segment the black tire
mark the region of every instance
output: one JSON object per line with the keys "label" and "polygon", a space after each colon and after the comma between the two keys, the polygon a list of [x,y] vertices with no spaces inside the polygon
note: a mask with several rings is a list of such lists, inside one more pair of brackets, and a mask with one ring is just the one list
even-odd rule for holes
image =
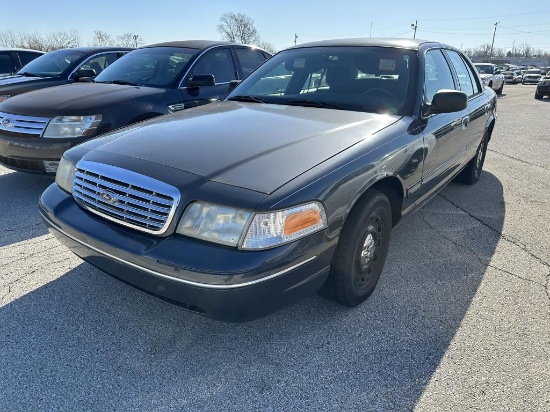
{"label": "black tire", "polygon": [[368,190],[357,202],[346,219],[331,266],[329,275],[320,292],[321,295],[342,305],[349,306],[357,306],[369,297],[375,289],[384,265],[388,249],[392,225],[392,217],[390,203],[385,195],[375,190]]}
{"label": "black tire", "polygon": [[537,92],[536,90],[535,93],[535,99],[540,100],[544,99],[543,98],[543,95],[542,94]]}
{"label": "black tire", "polygon": [[479,145],[475,155],[468,163],[464,169],[458,174],[455,180],[461,183],[471,185],[476,183],[480,178],[486,154],[488,140],[488,132],[486,131]]}
{"label": "black tire", "polygon": [[501,95],[503,93],[504,83],[503,81],[499,89],[496,91],[497,95]]}

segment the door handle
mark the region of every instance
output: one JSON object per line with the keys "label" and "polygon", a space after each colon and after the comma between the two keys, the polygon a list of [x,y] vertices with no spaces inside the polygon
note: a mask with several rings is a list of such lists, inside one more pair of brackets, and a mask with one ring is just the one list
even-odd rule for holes
{"label": "door handle", "polygon": [[462,126],[462,129],[466,129],[468,126],[470,120],[470,116],[468,115],[467,115],[463,117],[461,122]]}

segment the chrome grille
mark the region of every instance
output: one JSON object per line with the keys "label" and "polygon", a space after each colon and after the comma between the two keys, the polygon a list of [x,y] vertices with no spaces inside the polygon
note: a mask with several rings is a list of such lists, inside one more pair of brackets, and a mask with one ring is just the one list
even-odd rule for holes
{"label": "chrome grille", "polygon": [[24,116],[0,112],[0,130],[15,133],[26,134],[35,137],[40,137],[51,119],[47,117],[38,117]]}
{"label": "chrome grille", "polygon": [[129,227],[152,234],[163,234],[169,226],[180,199],[179,191],[174,187],[158,180],[124,169],[113,166],[87,161],[80,161],[77,166],[73,183],[73,196],[79,204],[92,212],[108,219]]}

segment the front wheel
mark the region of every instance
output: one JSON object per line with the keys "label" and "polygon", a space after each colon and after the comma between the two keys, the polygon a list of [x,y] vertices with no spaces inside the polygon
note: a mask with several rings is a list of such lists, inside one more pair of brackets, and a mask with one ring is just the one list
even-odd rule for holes
{"label": "front wheel", "polygon": [[540,93],[536,91],[535,94],[535,99],[539,100],[543,99],[543,95]]}
{"label": "front wheel", "polygon": [[368,190],[358,201],[351,211],[344,225],[333,260],[328,278],[320,292],[323,296],[346,306],[357,306],[369,297],[375,289],[384,265],[389,245],[392,223],[391,206],[386,196],[375,190]]}
{"label": "front wheel", "polygon": [[503,93],[504,82],[503,81],[500,87],[496,92],[499,96],[500,95]]}
{"label": "front wheel", "polygon": [[456,181],[466,184],[471,185],[475,183],[479,180],[482,170],[485,158],[488,141],[489,132],[485,132],[485,133],[479,145],[475,155],[468,163],[464,169],[456,176]]}

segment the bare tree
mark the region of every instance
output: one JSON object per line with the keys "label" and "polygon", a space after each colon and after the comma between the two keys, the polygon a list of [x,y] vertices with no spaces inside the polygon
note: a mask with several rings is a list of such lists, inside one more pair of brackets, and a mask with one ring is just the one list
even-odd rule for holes
{"label": "bare tree", "polygon": [[22,48],[26,47],[25,36],[19,33],[16,33],[10,30],[9,31],[0,33],[0,46],[7,47],[18,48]]}
{"label": "bare tree", "polygon": [[119,46],[126,47],[137,47],[135,48],[145,45],[144,41],[139,35],[131,33],[124,33],[124,34],[117,36],[117,43]]}
{"label": "bare tree", "polygon": [[270,43],[262,40],[263,41],[259,41],[257,45],[261,48],[273,54],[277,53],[278,50]]}
{"label": "bare tree", "polygon": [[49,51],[67,48],[78,47],[80,44],[80,40],[77,32],[73,30],[71,31],[61,31],[50,33],[46,35],[46,45],[45,51]]}
{"label": "bare tree", "polygon": [[94,32],[94,36],[91,43],[89,44],[92,46],[114,46],[115,42],[111,35],[103,31],[99,30],[95,30]]}
{"label": "bare tree", "polygon": [[223,39],[232,42],[247,44],[255,44],[259,43],[260,39],[254,24],[253,19],[241,13],[224,13],[221,17],[217,29]]}

